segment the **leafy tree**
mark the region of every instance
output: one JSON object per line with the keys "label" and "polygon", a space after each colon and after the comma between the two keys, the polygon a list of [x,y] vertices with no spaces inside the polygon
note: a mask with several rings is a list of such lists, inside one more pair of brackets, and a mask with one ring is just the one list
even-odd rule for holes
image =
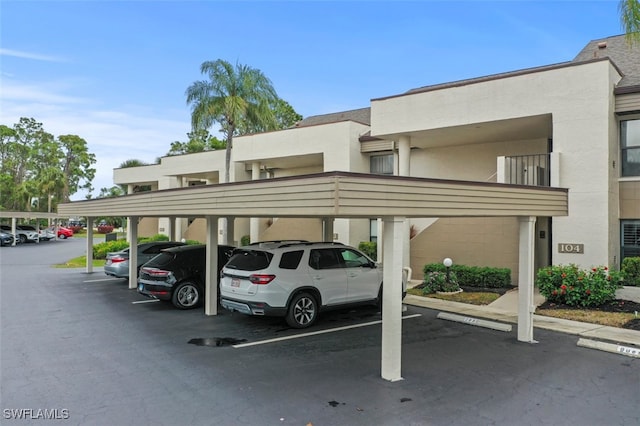
{"label": "leafy tree", "polygon": [[619,4],[620,18],[622,27],[626,35],[627,40],[630,44],[636,42],[640,43],[640,0],[621,0]]}
{"label": "leafy tree", "polygon": [[208,130],[204,129],[198,129],[187,134],[189,141],[185,142],[176,141],[171,144],[170,151],[166,154],[169,156],[201,152],[213,150],[225,149],[226,145],[224,141],[221,141],[215,137],[210,135]]}
{"label": "leafy tree", "polygon": [[104,187],[100,189],[100,192],[97,198],[111,198],[120,196],[125,194],[125,193],[121,187],[117,186],[113,186],[109,188]]}
{"label": "leafy tree", "polygon": [[243,122],[238,125],[238,134],[241,135],[256,133],[268,130],[285,129],[293,127],[298,121],[302,120],[303,117],[295,111],[291,105],[282,99],[278,98],[270,107],[274,113],[276,121],[276,125],[275,129],[266,129],[258,124]]}
{"label": "leafy tree", "polygon": [[65,135],[58,138],[44,131],[42,124],[31,118],[22,117],[12,128],[0,124],[0,207],[4,209],[17,210],[29,210],[36,208],[41,211],[52,211],[55,204],[61,201],[69,201],[69,196],[81,188],[90,188],[96,170],[90,166],[95,163],[95,156],[89,153],[86,141],[75,135]]}
{"label": "leafy tree", "polygon": [[197,130],[207,130],[215,123],[219,124],[226,144],[225,171],[225,182],[229,182],[229,172],[233,137],[237,135],[242,126],[251,127],[258,127],[264,130],[272,130],[277,128],[277,122],[274,111],[270,108],[278,98],[271,82],[260,70],[236,63],[235,67],[225,60],[219,59],[215,61],[206,61],[201,66],[201,73],[207,76],[208,80],[196,81],[186,89],[187,104],[192,107],[192,129]]}
{"label": "leafy tree", "polygon": [[136,167],[148,165],[148,164],[140,160],[136,159],[128,159],[130,160],[126,160],[120,164],[119,168],[123,168]]}
{"label": "leafy tree", "polygon": [[83,139],[76,135],[65,135],[57,137],[63,151],[64,155],[62,163],[62,167],[65,178],[62,195],[62,202],[68,202],[70,194],[77,192],[79,188],[90,190],[92,189],[91,183],[95,175],[96,170],[90,166],[96,163],[95,155],[88,152],[87,142]]}

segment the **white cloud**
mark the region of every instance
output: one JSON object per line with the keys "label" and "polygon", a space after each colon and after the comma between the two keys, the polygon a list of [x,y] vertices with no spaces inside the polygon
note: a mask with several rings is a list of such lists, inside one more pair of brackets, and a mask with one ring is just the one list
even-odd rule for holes
{"label": "white cloud", "polygon": [[[69,96],[59,92],[67,83],[53,82],[23,85],[10,81],[2,82],[3,89],[0,95],[0,123],[11,127],[22,117],[30,117],[43,124],[44,130],[56,136],[71,134],[77,135],[86,140],[90,151],[96,155],[96,175],[93,183],[95,196],[101,187],[113,187],[113,170],[126,160],[135,159],[151,163],[158,157],[162,156],[170,149],[170,143],[176,140],[186,140],[186,134],[190,129],[189,112],[187,108],[171,110],[154,110],[134,105],[114,105],[97,107],[98,101]],[[86,193],[78,193],[71,197],[76,200],[85,198]]]}
{"label": "white cloud", "polygon": [[27,59],[50,62],[66,62],[63,58],[35,53],[19,51],[5,48],[0,48],[0,56],[8,56]]}

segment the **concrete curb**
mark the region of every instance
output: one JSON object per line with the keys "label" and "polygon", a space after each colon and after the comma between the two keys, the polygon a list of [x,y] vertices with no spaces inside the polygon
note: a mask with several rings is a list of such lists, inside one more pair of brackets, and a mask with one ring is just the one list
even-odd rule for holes
{"label": "concrete curb", "polygon": [[[533,315],[534,327],[575,335],[586,338],[602,340],[619,344],[627,344],[640,347],[640,331],[605,326],[538,315]],[[517,324],[517,312],[485,306],[479,306],[408,294],[404,300],[404,304],[448,312],[456,313],[461,315],[482,318],[508,323]]]}

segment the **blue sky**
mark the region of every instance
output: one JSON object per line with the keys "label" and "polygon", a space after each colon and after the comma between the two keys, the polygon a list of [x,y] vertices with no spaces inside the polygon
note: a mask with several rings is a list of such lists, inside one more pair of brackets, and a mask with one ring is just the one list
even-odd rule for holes
{"label": "blue sky", "polygon": [[[569,61],[591,40],[621,34],[617,1],[333,1],[60,1],[0,0],[0,124],[11,126],[22,117],[33,117],[54,135],[75,134],[85,139],[97,159],[95,189],[113,186],[112,169],[132,157],[149,163],[168,152],[171,141],[186,141],[190,126],[190,110],[185,101],[185,90],[191,83],[202,78],[199,69],[203,61],[219,59],[245,64],[261,70],[272,82],[279,95],[304,117],[370,106],[370,99],[397,94],[416,87]],[[84,199],[84,193],[75,195],[73,199]]]}

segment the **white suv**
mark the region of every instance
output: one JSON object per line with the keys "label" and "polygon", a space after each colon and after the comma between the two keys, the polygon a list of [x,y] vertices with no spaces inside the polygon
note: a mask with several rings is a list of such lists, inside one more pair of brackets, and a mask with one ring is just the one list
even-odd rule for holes
{"label": "white suv", "polygon": [[221,305],[226,309],[252,315],[283,316],[291,327],[304,328],[312,325],[321,310],[353,304],[376,304],[381,300],[382,276],[382,267],[355,248],[338,243],[276,242],[257,243],[237,249],[222,270],[220,279]]}

